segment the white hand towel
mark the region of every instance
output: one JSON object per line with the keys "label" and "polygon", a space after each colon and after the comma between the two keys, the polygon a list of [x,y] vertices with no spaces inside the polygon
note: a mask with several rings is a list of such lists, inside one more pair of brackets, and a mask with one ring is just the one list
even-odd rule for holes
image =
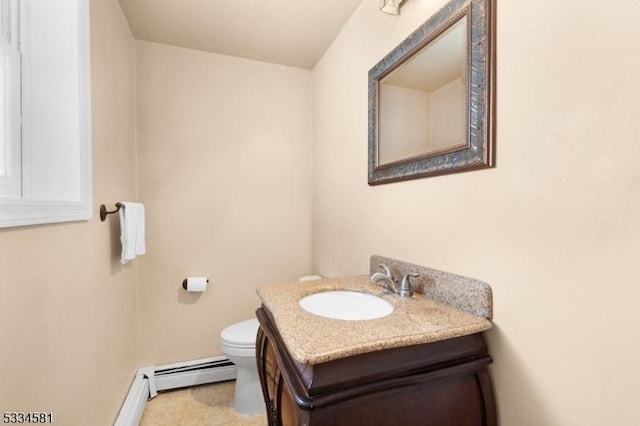
{"label": "white hand towel", "polygon": [[133,259],[138,255],[144,254],[146,250],[145,239],[145,216],[144,205],[140,203],[127,202],[123,202],[119,213],[120,217],[122,250],[121,257],[121,263],[124,264]]}

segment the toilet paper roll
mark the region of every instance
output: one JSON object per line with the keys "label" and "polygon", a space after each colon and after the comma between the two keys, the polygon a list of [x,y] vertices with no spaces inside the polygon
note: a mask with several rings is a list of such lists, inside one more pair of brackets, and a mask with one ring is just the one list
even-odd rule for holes
{"label": "toilet paper roll", "polygon": [[318,280],[323,278],[323,277],[319,275],[306,275],[308,276],[303,276],[299,278],[299,280],[300,282]]}
{"label": "toilet paper roll", "polygon": [[189,292],[203,292],[207,289],[208,278],[204,277],[187,277],[183,282],[183,288]]}

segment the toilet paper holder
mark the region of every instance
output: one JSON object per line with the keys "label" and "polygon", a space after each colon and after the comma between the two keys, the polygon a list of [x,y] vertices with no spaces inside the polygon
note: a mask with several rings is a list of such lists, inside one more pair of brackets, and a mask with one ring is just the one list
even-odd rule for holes
{"label": "toilet paper holder", "polygon": [[[182,287],[185,291],[186,290],[188,289],[188,278],[185,278],[182,283]],[[207,285],[209,283],[209,279],[207,277],[206,281]]]}

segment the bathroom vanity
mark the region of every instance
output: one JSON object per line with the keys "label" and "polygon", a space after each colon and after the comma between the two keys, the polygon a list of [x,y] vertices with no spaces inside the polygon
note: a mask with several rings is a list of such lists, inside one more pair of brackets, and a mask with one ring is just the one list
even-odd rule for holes
{"label": "bathroom vanity", "polygon": [[[422,425],[483,426],[496,425],[496,412],[491,381],[486,368],[492,361],[481,333],[492,326],[486,317],[470,313],[424,295],[422,285],[443,289],[447,277],[423,274],[422,279],[415,285],[417,292],[412,298],[402,298],[384,291],[382,287],[371,283],[368,276],[326,279],[305,283],[285,283],[261,286],[257,291],[263,303],[256,313],[260,325],[256,346],[258,369],[268,414],[270,426],[283,425],[329,426],[333,425],[362,426]],[[367,293],[385,300],[393,306],[393,312],[381,318],[362,321],[341,320],[319,316],[308,312],[299,305],[298,301],[308,295],[333,290],[348,290]],[[467,300],[453,297],[452,303],[469,304]],[[447,286],[458,291],[461,287]]]}

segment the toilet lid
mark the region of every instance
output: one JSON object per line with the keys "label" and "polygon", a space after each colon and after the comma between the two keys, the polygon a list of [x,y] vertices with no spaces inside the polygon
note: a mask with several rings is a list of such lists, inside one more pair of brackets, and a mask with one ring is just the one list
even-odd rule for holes
{"label": "toilet lid", "polygon": [[239,346],[251,346],[255,345],[256,338],[259,324],[257,319],[249,319],[226,327],[221,333],[221,339],[228,344]]}

